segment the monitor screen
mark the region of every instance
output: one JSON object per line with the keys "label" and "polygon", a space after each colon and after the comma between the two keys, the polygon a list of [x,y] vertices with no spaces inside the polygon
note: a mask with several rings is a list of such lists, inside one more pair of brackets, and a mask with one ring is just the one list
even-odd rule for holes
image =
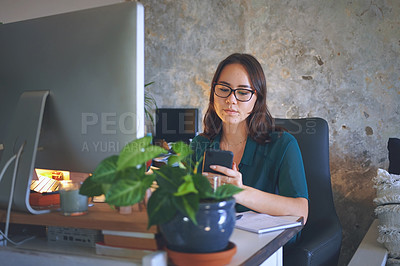
{"label": "monitor screen", "polygon": [[[113,154],[117,154],[129,141],[144,136],[144,7],[138,2],[125,2],[116,4],[12,23],[0,25],[0,171],[10,157],[14,155],[23,144],[24,147],[19,162],[18,174],[16,181],[13,208],[17,210],[34,212],[28,204],[29,186],[34,168],[54,169],[91,173],[100,161]],[[13,167],[9,168],[0,182],[0,207],[4,207],[8,201]]]}
{"label": "monitor screen", "polygon": [[164,140],[167,142],[175,142],[181,140],[188,143],[198,134],[198,109],[194,108],[161,108],[156,110],[156,138]]}

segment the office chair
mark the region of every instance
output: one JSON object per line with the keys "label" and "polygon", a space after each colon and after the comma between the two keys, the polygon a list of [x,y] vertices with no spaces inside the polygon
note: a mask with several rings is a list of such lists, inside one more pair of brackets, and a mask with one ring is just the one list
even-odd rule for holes
{"label": "office chair", "polygon": [[389,138],[387,147],[388,149],[389,166],[388,171],[391,175],[392,174],[400,175],[400,139],[398,138]]}
{"label": "office chair", "polygon": [[156,111],[156,139],[161,139],[167,142],[171,142],[182,141],[189,143],[198,133],[198,108],[157,108]]}
{"label": "office chair", "polygon": [[301,151],[304,164],[309,196],[309,214],[307,222],[302,231],[300,241],[294,245],[289,247],[284,246],[284,257],[283,262],[285,266],[300,265],[337,265],[340,252],[342,237],[342,228],[335,210],[332,193],[329,160],[329,131],[328,124],[324,119],[318,118],[304,118],[302,119],[276,119],[276,126],[280,126],[286,128],[297,140]]}

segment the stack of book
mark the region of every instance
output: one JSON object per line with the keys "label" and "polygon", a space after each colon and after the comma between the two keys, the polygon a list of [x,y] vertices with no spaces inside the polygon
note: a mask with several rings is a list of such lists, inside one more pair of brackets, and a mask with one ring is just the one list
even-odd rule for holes
{"label": "stack of book", "polygon": [[124,257],[139,259],[157,250],[162,248],[161,238],[160,238],[158,233],[148,232],[132,232],[122,231],[106,230],[102,230],[103,238],[103,242],[96,243],[96,252],[97,254],[113,256]]}
{"label": "stack of book", "polygon": [[29,198],[29,202],[31,206],[40,207],[56,206],[60,204],[60,196],[58,192],[50,193],[43,193],[31,192]]}
{"label": "stack of book", "polygon": [[132,232],[119,231],[107,230],[102,230],[104,242],[106,245],[122,247],[138,249],[154,250],[158,250],[158,246],[157,239],[158,237],[156,233]]}
{"label": "stack of book", "polygon": [[152,254],[154,251],[151,250],[137,249],[118,247],[110,246],[103,243],[105,242],[97,242],[96,245],[96,254],[100,255],[109,256],[120,257],[132,259],[141,260],[147,255]]}
{"label": "stack of book", "polygon": [[39,176],[37,180],[32,180],[30,188],[31,192],[30,194],[29,201],[30,205],[40,207],[60,205],[60,198],[58,188],[60,182],[52,178],[44,176]]}

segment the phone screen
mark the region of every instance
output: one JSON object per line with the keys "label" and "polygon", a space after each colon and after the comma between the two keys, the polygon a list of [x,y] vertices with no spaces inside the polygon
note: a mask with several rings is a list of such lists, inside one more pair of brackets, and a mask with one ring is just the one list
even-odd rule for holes
{"label": "phone screen", "polygon": [[203,165],[203,172],[219,173],[210,168],[210,165],[218,165],[223,166],[228,168],[232,168],[233,160],[233,154],[231,151],[219,150],[209,149],[204,152]]}

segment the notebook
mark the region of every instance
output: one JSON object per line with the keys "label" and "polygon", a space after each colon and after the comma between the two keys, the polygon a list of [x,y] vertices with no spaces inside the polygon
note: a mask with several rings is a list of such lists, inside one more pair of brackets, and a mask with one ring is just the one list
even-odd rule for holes
{"label": "notebook", "polygon": [[265,214],[262,214],[251,211],[246,212],[238,213],[235,227],[244,230],[260,234],[294,227],[302,226],[303,221],[303,217],[287,216],[273,216]]}

